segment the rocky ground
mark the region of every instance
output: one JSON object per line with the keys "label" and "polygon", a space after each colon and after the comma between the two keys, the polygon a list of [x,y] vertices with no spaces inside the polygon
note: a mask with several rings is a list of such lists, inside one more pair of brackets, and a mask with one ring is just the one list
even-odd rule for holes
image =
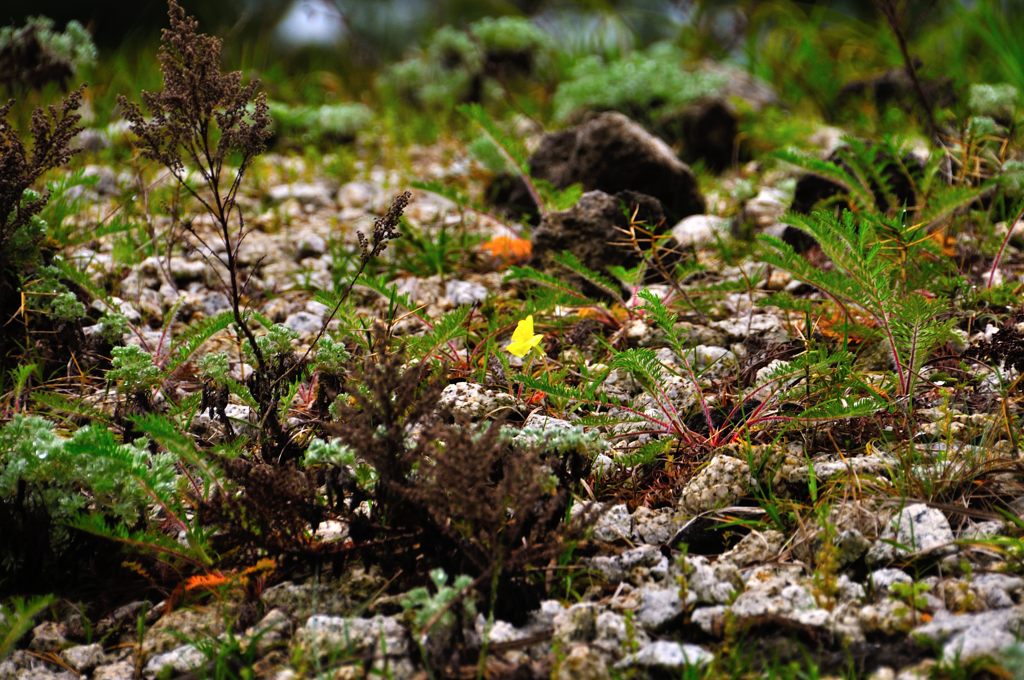
{"label": "rocky ground", "polygon": [[[1024,331],[1012,321],[959,327],[944,355],[988,357],[991,373],[971,383],[970,399],[933,384],[916,396],[912,434],[883,416],[813,424],[774,436],[770,420],[721,441],[675,445],[670,458],[633,475],[623,463],[641,444],[670,434],[650,432],[650,420],[595,424],[592,411],[537,397],[488,370],[449,375],[437,406],[469,423],[500,417],[537,437],[587,437],[593,470],[575,505],[600,509],[597,521],[567,561],[569,577],[552,570],[549,597],[513,624],[457,600],[426,634],[389,585],[394,575],[356,560],[315,571],[280,568],[269,573],[254,599],[234,592],[130,601],[94,619],[79,602],[61,602],[29,633],[27,645],[0,663],[0,678],[264,677],[429,677],[426,657],[449,638],[482,651],[479,667],[489,677],[605,678],[787,673],[804,663],[824,674],[910,679],[960,672],[1022,673],[1024,593],[1017,522],[1024,500],[1015,435],[999,432],[1010,404],[1002,387],[1018,377],[1007,343]],[[720,242],[762,231],[800,242],[781,219],[810,181],[795,169],[765,168],[752,160],[702,191],[691,169],[665,143],[622,114],[605,113],[555,136],[524,127],[535,175],[561,187],[579,183],[584,193],[572,208],[546,211],[535,228],[512,217],[525,189],[512,177],[485,212],[415,189],[406,223],[429,241],[457,231],[471,246],[440,274],[402,272],[390,282],[416,306],[393,324],[397,336],[422,334],[428,321],[460,307],[513,310],[524,302],[524,283],[505,274],[520,256],[481,247],[500,238],[530,238],[532,265],[551,269],[553,255],[568,249],[589,269],[636,266],[644,251],[615,244],[638,215],[671,237],[669,250],[703,265],[680,282],[652,277],[606,308],[607,318],[573,341],[545,334],[548,368],[557,371],[575,361],[592,369],[607,357],[592,335],[618,348],[652,348],[662,365],[680,368],[653,392],[622,369],[611,370],[601,389],[650,419],[664,416],[666,407],[694,411],[702,392],[724,400],[724,384],[753,386],[798,354],[808,336],[804,313],[762,304],[774,292],[811,296],[809,286],[748,254],[726,261]],[[293,331],[298,355],[316,338],[330,310],[314,293],[335,288],[357,239],[412,181],[435,181],[483,193],[490,179],[462,148],[441,144],[409,151],[408,167],[381,166],[367,147],[343,182],[302,156],[266,154],[254,171],[243,200],[251,230],[238,251],[249,298],[263,315]],[[115,238],[92,238],[66,253],[117,305],[133,327],[122,337],[157,357],[185,327],[231,308],[223,283],[198,242],[176,234],[170,217],[156,217],[150,228],[174,246],[127,265],[114,254]],[[134,175],[106,165],[89,165],[88,208],[72,219],[85,227],[105,218],[138,183]],[[679,317],[689,342],[682,357],[641,307],[640,287],[677,302],[688,292],[706,302]],[[196,440],[213,445],[226,439],[223,423],[202,413],[188,423]],[[366,318],[385,318],[389,302],[369,289],[357,287],[353,298]],[[240,434],[258,428],[253,408],[232,397],[226,412]],[[330,519],[309,539],[324,547],[349,541],[348,526]],[[90,397],[94,407],[113,410],[125,395],[100,387]],[[164,387],[178,400],[198,389],[195,377],[179,376]],[[587,318],[581,307],[535,311],[539,327],[560,315]],[[863,351],[868,375],[892,370],[885,356]],[[314,427],[300,396],[290,418],[297,429]],[[209,340],[201,353],[238,346],[228,333]],[[825,158],[836,146],[835,131],[824,130],[816,153]],[[588,282],[565,275],[569,286],[600,298]],[[509,356],[511,370],[529,370],[537,365]],[[252,369],[238,361],[230,367],[239,381]],[[111,142],[93,130],[87,143],[102,146]],[[751,404],[769,404],[771,397],[753,390]],[[500,347],[508,342],[512,327],[498,328]],[[473,677],[479,665],[470,659],[460,670]],[[786,415],[786,404],[770,404],[771,414]],[[685,365],[695,366],[700,378],[686,378]],[[454,354],[470,354],[460,338]],[[101,329],[85,327],[86,343]],[[212,233],[199,217],[197,233]],[[1017,276],[1009,263],[1000,276]]]}

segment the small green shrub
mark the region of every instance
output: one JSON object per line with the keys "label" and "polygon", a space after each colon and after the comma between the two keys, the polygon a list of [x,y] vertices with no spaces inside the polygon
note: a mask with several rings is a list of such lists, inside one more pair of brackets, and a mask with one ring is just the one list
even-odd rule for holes
{"label": "small green shrub", "polygon": [[[64,165],[72,156],[71,141],[81,129],[78,124],[80,117],[76,112],[81,103],[82,91],[77,89],[59,104],[37,109],[33,112],[30,134],[33,140],[31,150],[20,138],[17,129],[6,119],[14,102],[0,106],[0,275],[16,275],[37,263],[39,256],[39,245],[46,232],[46,223],[39,216],[49,197],[31,189],[47,171]],[[10,294],[0,288],[0,295]]]}
{"label": "small green shrub", "polygon": [[1004,84],[974,84],[969,87],[968,106],[972,113],[978,116],[984,116],[1008,120],[1012,120],[1019,107],[1020,101],[1019,91],[1013,85],[1002,83]]}
{"label": "small green shrub", "polygon": [[58,82],[62,88],[66,88],[68,81],[83,68],[96,62],[97,50],[88,31],[77,21],[69,21],[63,32],[55,31],[53,19],[43,16],[29,17],[24,27],[5,26],[0,28],[0,83],[9,89],[21,88],[30,89],[39,89],[51,82]]}
{"label": "small green shrub", "polygon": [[682,65],[684,56],[681,50],[667,43],[658,43],[643,51],[631,52],[618,59],[607,60],[597,56],[584,57],[573,65],[566,79],[558,86],[553,101],[555,118],[564,122],[585,111],[617,110],[642,120],[651,121],[672,110],[701,97],[713,94],[723,84],[718,77],[683,70]]}
{"label": "small green shrub", "polygon": [[420,53],[390,67],[381,78],[379,85],[385,97],[394,97],[408,104],[433,108],[449,107],[457,103],[478,102],[495,99],[502,94],[509,79],[528,76],[535,80],[546,81],[553,75],[555,47],[552,39],[541,29],[526,19],[515,17],[481,19],[463,31],[448,27],[438,29]]}
{"label": "small green shrub", "polygon": [[327,104],[315,107],[311,106],[292,106],[278,102],[269,102],[269,111],[274,122],[277,139],[284,142],[294,141],[303,144],[324,145],[350,142],[373,121],[373,113],[367,106],[357,103]]}
{"label": "small green shrub", "polygon": [[18,414],[0,430],[0,525],[5,527],[5,538],[0,549],[0,585],[36,579],[35,570],[48,575],[66,559],[86,560],[88,555],[74,555],[77,533],[73,528],[83,515],[94,513],[117,524],[133,527],[144,525],[154,517],[154,496],[168,496],[177,493],[177,475],[172,455],[151,453],[145,440],[129,444],[119,443],[110,431],[100,426],[82,428],[67,438],[58,434],[53,423],[43,418]]}

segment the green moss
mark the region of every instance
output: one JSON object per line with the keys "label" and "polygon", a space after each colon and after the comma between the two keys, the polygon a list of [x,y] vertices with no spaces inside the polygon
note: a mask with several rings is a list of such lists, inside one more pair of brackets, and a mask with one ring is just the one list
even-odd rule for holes
{"label": "green moss", "polygon": [[553,40],[548,34],[527,19],[516,17],[484,18],[470,26],[470,33],[479,43],[486,53],[505,52],[548,52],[554,48]]}
{"label": "green moss", "polygon": [[586,57],[573,66],[566,81],[560,84],[554,96],[554,116],[563,123],[584,110],[618,110],[648,119],[656,118],[660,114],[718,90],[722,84],[720,78],[684,70],[682,66],[684,54],[677,48],[667,43],[659,43],[644,51],[632,52],[620,59],[609,61],[596,56]]}
{"label": "green moss", "polygon": [[359,133],[368,127],[373,119],[373,112],[365,105],[358,103],[349,103],[327,104],[320,106],[292,106],[278,102],[270,102],[269,107],[279,139],[307,144],[343,143],[353,141]]}

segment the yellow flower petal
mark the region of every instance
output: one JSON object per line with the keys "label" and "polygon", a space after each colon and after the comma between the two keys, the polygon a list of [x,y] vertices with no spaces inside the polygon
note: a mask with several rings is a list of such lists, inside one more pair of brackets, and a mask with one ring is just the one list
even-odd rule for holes
{"label": "yellow flower petal", "polygon": [[534,334],[534,328],[532,315],[530,315],[518,322],[517,326],[512,335],[512,341],[507,345],[505,349],[514,355],[521,358],[531,351],[535,348],[539,348],[540,343],[543,338],[542,334]]}

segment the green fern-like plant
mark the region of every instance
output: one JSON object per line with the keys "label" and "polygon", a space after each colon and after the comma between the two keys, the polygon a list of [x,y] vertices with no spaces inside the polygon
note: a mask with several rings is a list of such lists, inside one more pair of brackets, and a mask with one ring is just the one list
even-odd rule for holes
{"label": "green fern-like plant", "polygon": [[934,350],[949,337],[953,322],[942,317],[942,304],[926,298],[916,291],[913,280],[908,280],[905,264],[910,260],[917,264],[928,259],[928,246],[924,242],[906,238],[900,239],[909,247],[892,247],[893,240],[881,237],[878,225],[905,236],[906,229],[901,229],[899,223],[878,218],[861,218],[847,210],[838,216],[830,211],[820,210],[808,215],[789,214],[785,221],[813,238],[835,266],[830,269],[820,269],[779,238],[763,234],[759,236],[762,260],[787,271],[797,279],[814,286],[839,305],[848,320],[854,318],[853,310],[862,311],[872,320],[885,340],[895,371],[895,388],[899,396],[906,397],[912,393],[920,368]]}

